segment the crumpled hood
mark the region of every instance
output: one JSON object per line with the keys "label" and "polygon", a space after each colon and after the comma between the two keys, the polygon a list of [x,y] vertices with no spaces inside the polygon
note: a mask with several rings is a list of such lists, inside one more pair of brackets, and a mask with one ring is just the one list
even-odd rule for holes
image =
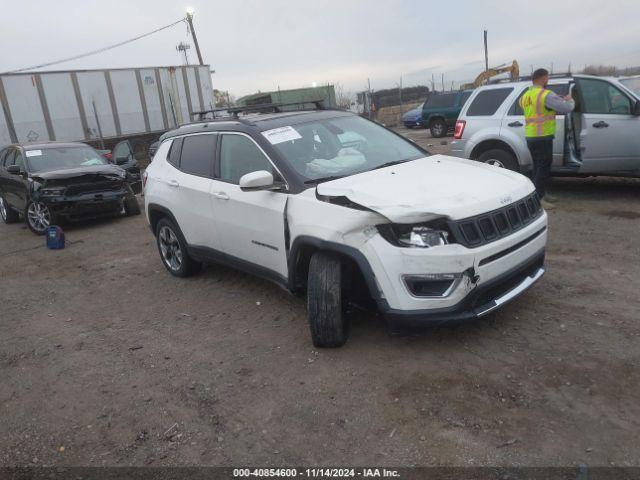
{"label": "crumpled hood", "polygon": [[470,217],[496,209],[520,199],[532,192],[534,188],[530,180],[520,174],[501,168],[473,161],[441,155],[434,155],[413,161],[322,183],[317,186],[317,193],[322,196],[337,197],[345,197],[355,203],[368,208],[384,216],[392,222],[405,223],[417,223],[444,216],[455,220]]}
{"label": "crumpled hood", "polygon": [[30,176],[36,180],[42,180],[46,181],[51,180],[55,180],[74,179],[85,176],[92,177],[92,176],[96,177],[103,176],[124,179],[127,173],[119,166],[109,164],[107,165],[96,165],[67,169],[39,172],[35,172]]}

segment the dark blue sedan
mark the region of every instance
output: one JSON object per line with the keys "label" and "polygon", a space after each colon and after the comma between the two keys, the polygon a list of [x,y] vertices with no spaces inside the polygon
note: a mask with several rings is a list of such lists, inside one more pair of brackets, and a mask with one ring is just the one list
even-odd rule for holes
{"label": "dark blue sedan", "polygon": [[415,128],[413,127],[423,128],[424,125],[422,116],[423,104],[421,104],[413,109],[403,114],[402,119],[403,124],[408,128]]}

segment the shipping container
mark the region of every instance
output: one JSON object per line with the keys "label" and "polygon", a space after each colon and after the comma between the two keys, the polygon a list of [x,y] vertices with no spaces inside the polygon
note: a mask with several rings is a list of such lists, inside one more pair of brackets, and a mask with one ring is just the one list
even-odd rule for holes
{"label": "shipping container", "polygon": [[0,75],[0,144],[51,141],[79,141],[112,145],[118,140],[143,136],[152,137],[177,126],[195,120],[193,113],[214,108],[214,99],[209,65],[185,66],[39,72],[6,74]]}

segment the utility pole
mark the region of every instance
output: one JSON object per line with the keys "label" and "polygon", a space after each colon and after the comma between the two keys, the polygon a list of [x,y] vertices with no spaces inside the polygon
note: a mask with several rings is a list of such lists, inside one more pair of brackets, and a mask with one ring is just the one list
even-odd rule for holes
{"label": "utility pole", "polygon": [[179,52],[183,52],[185,65],[189,65],[187,50],[190,49],[190,45],[183,42],[181,42],[177,45],[176,50]]}
{"label": "utility pole", "polygon": [[186,19],[188,23],[189,27],[193,40],[196,50],[200,66],[204,64],[201,53],[196,35],[193,25],[193,16],[194,12],[192,9],[188,9],[186,15]]}
{"label": "utility pole", "polygon": [[485,61],[485,71],[487,71],[489,70],[488,63],[488,53],[487,30],[484,30],[484,41]]}
{"label": "utility pole", "polygon": [[435,84],[434,75],[432,72],[431,81],[431,91],[434,92],[435,90]]}
{"label": "utility pole", "polygon": [[445,90],[444,77],[444,73],[442,73],[441,76],[442,92],[446,91]]}

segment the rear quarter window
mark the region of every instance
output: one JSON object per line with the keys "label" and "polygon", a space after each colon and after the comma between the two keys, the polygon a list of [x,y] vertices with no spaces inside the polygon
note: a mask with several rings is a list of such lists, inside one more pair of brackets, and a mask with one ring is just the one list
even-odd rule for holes
{"label": "rear quarter window", "polygon": [[510,88],[501,88],[485,90],[478,93],[471,102],[466,113],[467,116],[490,116],[494,114],[513,90],[511,86]]}

